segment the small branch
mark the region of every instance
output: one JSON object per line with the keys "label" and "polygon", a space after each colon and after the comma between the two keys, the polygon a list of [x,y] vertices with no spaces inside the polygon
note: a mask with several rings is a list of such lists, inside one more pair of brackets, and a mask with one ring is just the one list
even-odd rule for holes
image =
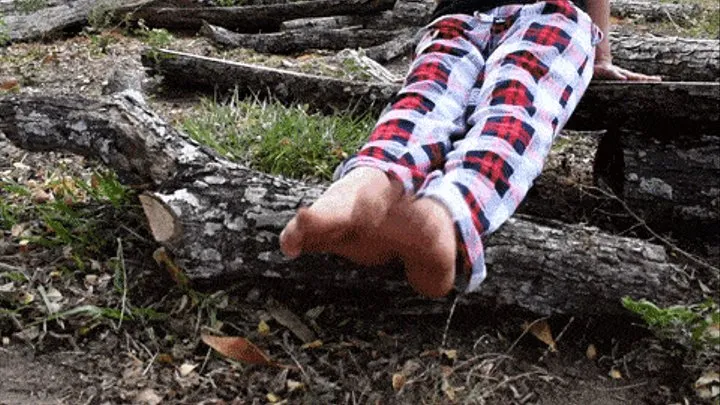
{"label": "small branch", "polygon": [[680,248],[669,240],[658,233],[648,226],[644,219],[637,214],[628,206],[626,202],[613,193],[598,187],[586,187],[592,190],[600,193],[606,197],[619,203],[628,214],[641,226],[655,238],[660,241],[663,245],[680,254],[687,259],[702,267],[710,270],[720,275],[720,268],[714,266],[706,262],[694,255]]}

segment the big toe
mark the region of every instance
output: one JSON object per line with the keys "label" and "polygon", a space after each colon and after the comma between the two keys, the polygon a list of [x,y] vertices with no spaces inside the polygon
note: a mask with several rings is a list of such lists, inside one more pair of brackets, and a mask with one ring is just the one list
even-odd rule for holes
{"label": "big toe", "polygon": [[303,222],[306,221],[302,218],[305,214],[306,208],[301,208],[297,214],[286,226],[280,234],[280,247],[282,252],[289,258],[296,258],[302,253],[303,239],[304,234],[303,229]]}

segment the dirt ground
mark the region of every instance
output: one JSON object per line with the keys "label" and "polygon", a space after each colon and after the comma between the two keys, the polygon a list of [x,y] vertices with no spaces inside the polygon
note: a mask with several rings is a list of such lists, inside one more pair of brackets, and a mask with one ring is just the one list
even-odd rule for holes
{"label": "dirt ground", "polygon": [[[0,230],[0,404],[217,404],[314,403],[331,404],[641,404],[700,403],[691,386],[702,370],[688,364],[685,349],[654,337],[637,319],[554,317],[546,320],[557,341],[556,352],[530,334],[521,325],[543,320],[514,308],[459,307],[450,318],[451,304],[443,301],[431,312],[396,305],[390,297],[359,291],[333,291],[314,285],[301,297],[282,284],[230,286],[224,290],[199,292],[182,289],[151,259],[154,249],[139,206],[133,203],[117,207],[109,205],[91,207],[102,220],[100,248],[80,262],[62,246],[23,245],[13,229]],[[118,30],[94,35],[80,35],[43,43],[17,44],[0,49],[0,77],[18,80],[20,93],[69,94],[97,97],[115,67],[139,68],[139,54],[146,45],[137,37]],[[39,182],[58,175],[88,178],[98,164],[60,153],[30,153],[16,148],[0,135],[0,181]],[[219,331],[248,338],[286,368],[244,364],[218,357],[199,340],[201,331]],[[199,102],[198,96],[168,97],[163,91],[149,94],[149,103],[166,118],[175,123]],[[321,342],[305,345],[271,309],[270,302],[278,301],[312,330]],[[201,38],[175,38],[171,47],[201,54],[222,54]],[[91,308],[133,308],[138,311],[119,319]],[[118,288],[118,247],[122,252],[125,287]],[[276,64],[290,58],[270,59],[242,53],[233,56]],[[86,309],[50,320],[50,304],[56,305],[54,313],[82,308]],[[7,294],[26,297],[21,305],[8,305]]]}

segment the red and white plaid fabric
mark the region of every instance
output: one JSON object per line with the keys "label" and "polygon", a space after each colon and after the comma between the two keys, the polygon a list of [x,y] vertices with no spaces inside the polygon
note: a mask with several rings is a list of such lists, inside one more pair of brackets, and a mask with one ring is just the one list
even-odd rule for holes
{"label": "red and white plaid fabric", "polygon": [[407,193],[435,199],[447,207],[454,220],[458,237],[458,289],[472,292],[486,276],[482,237],[496,230],[515,210],[540,172],[553,140],[577,105],[593,74],[594,46],[601,40],[601,34],[588,15],[566,0],[551,0],[533,4],[504,6],[473,15],[448,15],[439,18],[426,27],[403,87],[379,121],[365,146],[345,162],[339,171],[340,177],[356,167],[365,166],[379,168],[402,182]]}

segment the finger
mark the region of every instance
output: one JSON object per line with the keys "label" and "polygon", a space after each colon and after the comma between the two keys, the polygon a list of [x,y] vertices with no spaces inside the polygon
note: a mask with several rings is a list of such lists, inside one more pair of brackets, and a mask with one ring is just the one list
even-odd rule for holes
{"label": "finger", "polygon": [[638,81],[645,81],[658,82],[662,80],[663,79],[659,76],[653,76],[642,74],[631,72],[629,72],[627,76],[628,76],[629,80]]}
{"label": "finger", "polygon": [[280,247],[283,254],[289,258],[296,258],[301,255],[302,246],[303,233],[299,226],[297,216],[288,223],[281,233],[279,238],[280,240]]}

